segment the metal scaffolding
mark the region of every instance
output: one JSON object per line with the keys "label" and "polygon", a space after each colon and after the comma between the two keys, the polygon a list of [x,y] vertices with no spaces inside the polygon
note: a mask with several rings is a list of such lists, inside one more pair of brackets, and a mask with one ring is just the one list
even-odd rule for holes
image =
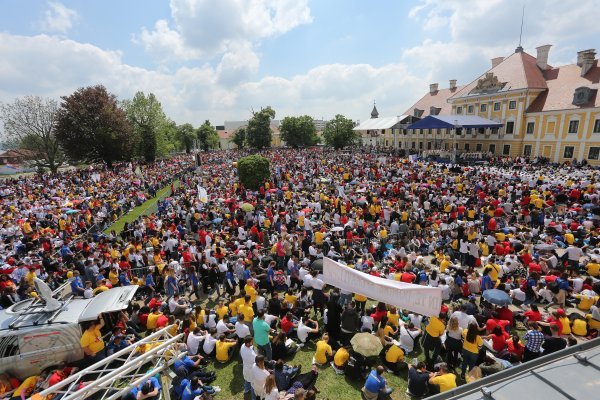
{"label": "metal scaffolding", "polygon": [[[182,358],[188,353],[179,346],[183,333],[173,336],[168,333],[172,326],[168,326],[107,357],[99,362],[73,374],[57,384],[39,393],[42,399],[49,395],[60,396],[61,400],[78,400],[92,398],[99,400],[114,400],[120,398],[122,394],[153,376],[164,372],[177,360]],[[169,392],[169,387],[163,387],[163,391]],[[145,346],[144,351],[140,352],[141,346]]]}

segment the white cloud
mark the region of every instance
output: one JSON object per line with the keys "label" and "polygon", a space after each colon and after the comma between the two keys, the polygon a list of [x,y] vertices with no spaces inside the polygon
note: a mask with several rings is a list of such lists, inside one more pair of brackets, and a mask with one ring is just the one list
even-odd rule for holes
{"label": "white cloud", "polygon": [[45,11],[43,20],[41,21],[40,26],[44,31],[51,32],[65,33],[71,28],[78,17],[78,13],[74,10],[68,8],[64,5],[62,3],[50,1],[48,4],[49,9]]}

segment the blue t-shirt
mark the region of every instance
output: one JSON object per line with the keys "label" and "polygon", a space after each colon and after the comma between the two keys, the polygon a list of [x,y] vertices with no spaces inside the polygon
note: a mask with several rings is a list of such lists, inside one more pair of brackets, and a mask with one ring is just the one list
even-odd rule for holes
{"label": "blue t-shirt", "polygon": [[[155,377],[151,377],[147,380],[152,384],[152,392],[154,389],[158,389],[160,392],[161,386],[159,380]],[[141,392],[144,384],[143,382],[137,389]]]}
{"label": "blue t-shirt", "polygon": [[153,281],[153,276],[151,274],[147,274],[146,279],[146,286],[155,286],[154,279]]}
{"label": "blue t-shirt", "polygon": [[82,291],[78,290],[78,288],[82,288],[83,289],[84,287],[80,277],[78,276],[72,280],[70,284],[72,293],[75,295],[79,295],[82,294]]}
{"label": "blue t-shirt", "polygon": [[182,379],[179,385],[174,387],[174,391],[180,399],[180,397],[181,397],[184,390],[185,390],[186,386],[190,384],[190,380],[189,380],[185,378],[183,379]]}
{"label": "blue t-shirt", "polygon": [[486,275],[482,277],[481,285],[481,289],[484,291],[489,289],[493,289],[494,287],[494,285],[489,275]]}
{"label": "blue t-shirt", "polygon": [[365,389],[372,393],[377,393],[381,390],[385,388],[386,382],[384,378],[377,374],[376,370],[372,370],[367,379],[365,383]]}
{"label": "blue t-shirt", "polygon": [[192,386],[190,382],[184,389],[182,393],[181,400],[194,400],[196,396],[202,395],[203,391],[202,386],[192,390]]}

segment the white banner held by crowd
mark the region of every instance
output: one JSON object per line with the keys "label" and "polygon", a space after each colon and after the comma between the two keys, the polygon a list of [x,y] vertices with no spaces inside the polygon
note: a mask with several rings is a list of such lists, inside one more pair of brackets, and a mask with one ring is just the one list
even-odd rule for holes
{"label": "white banner held by crowd", "polygon": [[206,189],[199,185],[198,184],[197,190],[198,188],[198,196],[199,200],[203,203],[207,203],[208,201],[208,195]]}
{"label": "white banner held by crowd", "polygon": [[353,269],[328,258],[324,258],[323,267],[324,283],[351,292],[361,294],[375,300],[417,313],[429,316],[435,316],[439,315],[442,302],[442,289],[406,283],[373,276]]}

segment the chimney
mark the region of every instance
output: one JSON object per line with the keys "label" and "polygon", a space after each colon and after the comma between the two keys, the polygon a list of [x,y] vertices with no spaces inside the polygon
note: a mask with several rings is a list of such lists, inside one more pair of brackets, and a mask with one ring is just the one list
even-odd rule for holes
{"label": "chimney", "polygon": [[594,64],[595,60],[596,53],[594,49],[588,49],[590,50],[579,51],[578,54],[577,65],[581,67],[581,76],[584,77]]}
{"label": "chimney", "polygon": [[457,80],[455,79],[451,79],[449,82],[449,88],[452,92],[453,91],[456,89],[457,85],[456,86]]}
{"label": "chimney", "polygon": [[550,47],[553,45],[543,45],[536,48],[537,52],[536,63],[538,67],[542,70],[544,70],[548,69],[548,58]]}
{"label": "chimney", "polygon": [[430,84],[430,94],[435,94],[438,90],[438,83],[434,83]]}
{"label": "chimney", "polygon": [[492,67],[493,68],[494,68],[501,63],[504,59],[504,57],[498,57],[491,59]]}

